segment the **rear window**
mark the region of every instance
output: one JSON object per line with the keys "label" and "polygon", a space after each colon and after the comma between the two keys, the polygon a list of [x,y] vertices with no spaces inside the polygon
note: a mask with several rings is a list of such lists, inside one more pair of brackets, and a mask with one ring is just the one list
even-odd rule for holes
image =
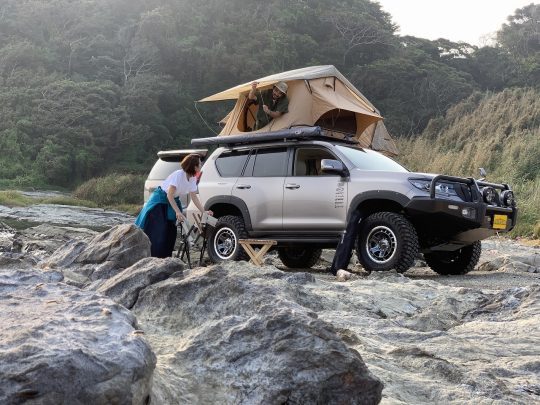
{"label": "rear window", "polygon": [[178,160],[169,162],[158,159],[151,170],[148,176],[148,180],[162,180],[166,179],[168,175],[175,171],[181,169],[180,164]]}
{"label": "rear window", "polygon": [[224,151],[216,160],[216,167],[219,173],[223,177],[239,177],[244,167],[249,151],[245,150],[246,151]]}

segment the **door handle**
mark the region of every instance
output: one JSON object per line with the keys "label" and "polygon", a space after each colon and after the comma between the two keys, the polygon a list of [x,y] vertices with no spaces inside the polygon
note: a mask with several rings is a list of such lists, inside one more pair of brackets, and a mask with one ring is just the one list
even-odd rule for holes
{"label": "door handle", "polygon": [[238,189],[250,189],[251,187],[250,185],[242,184],[238,185],[235,187]]}
{"label": "door handle", "polygon": [[300,188],[300,185],[296,184],[287,184],[286,183],[285,188],[290,189],[296,189]]}

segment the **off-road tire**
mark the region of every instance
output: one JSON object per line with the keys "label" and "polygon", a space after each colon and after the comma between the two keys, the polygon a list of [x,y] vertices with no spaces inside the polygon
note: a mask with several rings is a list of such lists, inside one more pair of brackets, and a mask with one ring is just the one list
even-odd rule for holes
{"label": "off-road tire", "polygon": [[285,247],[278,249],[278,257],[286,267],[298,269],[299,268],[310,268],[316,264],[320,258],[323,249],[319,249],[307,247]]}
{"label": "off-road tire", "polygon": [[244,222],[242,218],[234,215],[227,215],[219,218],[217,223],[208,240],[207,252],[209,257],[212,262],[217,263],[224,261],[231,260],[239,261],[240,260],[248,260],[249,258],[247,254],[239,243],[239,239],[245,239],[248,237]]}
{"label": "off-road tire", "polygon": [[359,236],[357,240],[357,256],[364,269],[369,272],[374,271],[385,271],[393,269],[400,273],[407,271],[414,263],[419,250],[419,245],[417,233],[411,223],[402,215],[391,212],[379,212],[371,215],[361,221],[360,226]]}
{"label": "off-road tire", "polygon": [[456,251],[446,252],[448,251],[425,253],[424,257],[428,266],[437,273],[443,275],[463,275],[473,270],[478,263],[481,253],[481,241],[477,241],[472,244],[464,247]]}

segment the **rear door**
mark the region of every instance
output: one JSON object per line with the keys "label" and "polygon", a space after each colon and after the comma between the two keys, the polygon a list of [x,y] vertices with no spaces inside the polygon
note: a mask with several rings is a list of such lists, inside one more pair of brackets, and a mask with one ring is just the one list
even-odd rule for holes
{"label": "rear door", "polygon": [[321,146],[300,146],[295,148],[294,155],[292,174],[285,179],[283,203],[283,230],[325,230],[330,231],[341,230],[345,228],[346,220],[347,192],[347,182],[338,175],[321,173],[321,159],[341,160],[329,150]]}
{"label": "rear door", "polygon": [[277,231],[282,229],[283,187],[288,165],[288,152],[287,147],[261,147],[252,152],[246,165],[243,177],[240,177],[233,188],[232,195],[242,199],[246,204],[249,211],[252,225],[254,231],[265,230]]}
{"label": "rear door", "polygon": [[[246,150],[225,150],[215,159],[215,165],[203,166],[203,172],[202,176],[204,184],[204,188],[200,186],[200,193],[204,203],[210,196],[226,196],[233,195],[234,186],[238,179],[241,175],[250,152],[247,148]],[[217,173],[211,171],[216,169]]]}

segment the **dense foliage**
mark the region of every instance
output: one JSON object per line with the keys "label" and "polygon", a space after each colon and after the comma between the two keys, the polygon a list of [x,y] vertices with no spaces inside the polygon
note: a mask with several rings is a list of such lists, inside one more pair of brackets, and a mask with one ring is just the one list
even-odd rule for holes
{"label": "dense foliage", "polygon": [[[398,36],[390,15],[382,11],[378,3],[366,0],[269,0],[262,2],[243,0],[1,0],[0,10],[0,179],[15,184],[33,184],[37,182],[72,187],[87,179],[116,171],[147,170],[157,150],[189,146],[189,139],[212,134],[194,108],[194,100],[236,84],[275,72],[317,64],[334,64],[362,90],[387,118],[387,125],[394,136],[407,136],[421,132],[432,118],[445,113],[449,107],[478,90],[501,90],[510,86],[532,86],[540,84],[539,5],[531,5],[517,11],[498,32],[496,46],[479,48],[442,39],[435,41]],[[211,124],[224,116],[229,105],[199,105],[202,114]]]}
{"label": "dense foliage", "polygon": [[488,173],[488,181],[509,183],[516,193],[520,210],[518,226],[515,233],[540,237],[540,90],[528,89],[508,89],[498,93],[476,93],[449,109],[445,117],[432,120],[422,135],[413,139],[401,140],[400,145],[401,153],[400,160],[413,170],[434,173],[443,173],[468,177],[479,177],[478,167],[484,167]]}

